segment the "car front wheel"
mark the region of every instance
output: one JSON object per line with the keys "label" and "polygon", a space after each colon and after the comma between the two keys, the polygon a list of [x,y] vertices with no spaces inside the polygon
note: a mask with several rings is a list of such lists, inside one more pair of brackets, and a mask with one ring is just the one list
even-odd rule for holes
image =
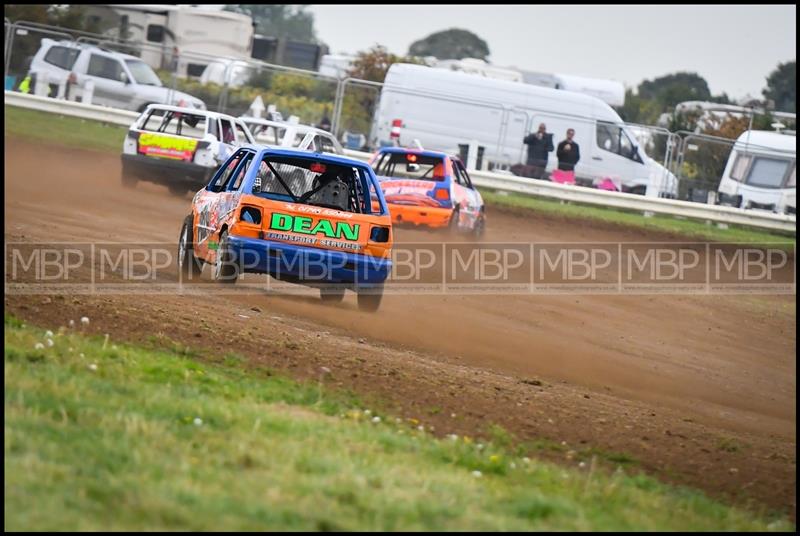
{"label": "car front wheel", "polygon": [[221,233],[215,260],[213,273],[213,277],[215,281],[227,284],[234,284],[238,278],[239,272],[239,267],[235,261],[235,257],[230,247],[227,229]]}
{"label": "car front wheel", "polygon": [[179,239],[178,252],[178,266],[181,274],[188,277],[199,276],[202,271],[202,261],[195,257],[193,246],[193,228],[192,230],[193,220],[191,213],[184,221]]}

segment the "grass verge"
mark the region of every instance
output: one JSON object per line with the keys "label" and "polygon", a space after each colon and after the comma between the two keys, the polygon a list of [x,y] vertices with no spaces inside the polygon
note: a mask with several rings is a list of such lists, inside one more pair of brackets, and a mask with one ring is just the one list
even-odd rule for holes
{"label": "grass verge", "polygon": [[4,131],[6,138],[11,136],[37,142],[80,148],[121,153],[124,138],[127,132],[126,128],[116,125],[105,124],[100,122],[55,114],[5,105],[4,110],[5,117],[4,124]]}
{"label": "grass verge", "polygon": [[487,205],[518,210],[528,210],[566,221],[580,220],[649,231],[653,231],[702,241],[764,243],[780,243],[784,249],[792,250],[796,240],[794,236],[732,225],[727,228],[721,228],[716,225],[692,220],[657,215],[646,217],[640,212],[618,210],[570,202],[566,203],[533,197],[513,194],[502,194],[493,190],[481,189],[481,194]]}
{"label": "grass verge", "polygon": [[351,399],[315,384],[299,384],[262,370],[246,370],[230,358],[222,365],[199,362],[172,351],[121,345],[61,328],[55,335],[5,316],[5,530],[645,530],[793,530],[789,521],[759,516],[714,502],[697,491],[663,485],[648,477],[594,470],[591,464],[578,470],[518,457],[496,440],[483,445],[468,438],[437,439],[413,426],[382,415],[367,414]]}

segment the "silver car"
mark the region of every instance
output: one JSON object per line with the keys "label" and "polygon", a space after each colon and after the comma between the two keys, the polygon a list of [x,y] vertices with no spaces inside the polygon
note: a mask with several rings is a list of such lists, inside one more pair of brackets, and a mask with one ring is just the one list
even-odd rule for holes
{"label": "silver car", "polygon": [[87,81],[91,80],[94,85],[92,103],[107,106],[141,112],[150,104],[167,104],[205,110],[206,104],[196,97],[165,87],[154,71],[140,59],[134,56],[104,49],[91,45],[43,38],[38,51],[31,62],[30,73],[38,77],[46,77],[51,84],[69,84],[70,98],[75,96],[83,98]]}

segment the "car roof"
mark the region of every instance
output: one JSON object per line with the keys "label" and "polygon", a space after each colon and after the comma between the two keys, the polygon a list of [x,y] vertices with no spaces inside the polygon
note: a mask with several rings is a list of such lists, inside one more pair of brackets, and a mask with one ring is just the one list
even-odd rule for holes
{"label": "car roof", "polygon": [[95,44],[77,42],[66,40],[52,40],[54,45],[63,46],[83,50],[98,51],[114,55],[122,58],[143,61],[142,59],[136,56],[101,47]]}
{"label": "car roof", "polygon": [[329,163],[352,167],[358,167],[364,169],[372,169],[367,163],[353,158],[326,153],[314,152],[310,150],[278,147],[255,144],[244,144],[241,148],[249,149],[258,152],[263,152],[264,155],[272,156],[297,157],[313,157],[321,161]]}
{"label": "car roof", "polygon": [[271,126],[281,128],[293,128],[298,132],[303,134],[311,132],[332,136],[331,132],[315,127],[299,123],[281,122],[267,119],[248,116],[241,116],[238,118],[247,123],[252,123],[265,126]]}
{"label": "car roof", "polygon": [[205,110],[200,110],[195,108],[181,107],[172,105],[160,104],[150,104],[147,109],[155,109],[186,113],[190,113],[196,115],[204,115],[209,117],[236,120],[237,118],[223,113]]}
{"label": "car roof", "polygon": [[443,152],[437,151],[422,150],[414,148],[404,147],[381,147],[378,152],[393,154],[413,154],[430,157],[448,159],[446,158],[454,159],[458,158]]}

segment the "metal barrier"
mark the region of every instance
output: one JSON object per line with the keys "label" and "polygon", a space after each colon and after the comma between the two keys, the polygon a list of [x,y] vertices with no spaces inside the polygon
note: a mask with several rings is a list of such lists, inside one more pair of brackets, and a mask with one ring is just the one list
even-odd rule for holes
{"label": "metal barrier", "polygon": [[707,202],[711,199],[709,193],[716,192],[735,141],[727,138],[685,131],[678,131],[681,138],[675,168],[675,173],[680,179],[682,197],[699,202]]}
{"label": "metal barrier", "polygon": [[377,89],[378,93],[372,100],[371,107],[368,114],[369,122],[368,128],[372,128],[372,122],[374,119],[374,108],[378,104],[380,97],[380,91],[385,84],[382,83],[348,77],[342,79],[337,90],[334,107],[334,117],[332,122],[331,131],[338,138],[342,127],[342,116],[345,104],[347,86],[356,87],[373,91]]}
{"label": "metal barrier", "polygon": [[[792,216],[773,214],[755,210],[749,210],[628,194],[527,179],[511,175],[480,171],[471,171],[470,175],[475,185],[502,191],[622,209],[646,212],[775,230],[794,234],[796,230],[796,218]],[[137,117],[136,113],[117,109],[6,91],[5,104],[127,126]],[[346,155],[366,161],[371,157],[371,153],[356,151],[346,151]]]}

